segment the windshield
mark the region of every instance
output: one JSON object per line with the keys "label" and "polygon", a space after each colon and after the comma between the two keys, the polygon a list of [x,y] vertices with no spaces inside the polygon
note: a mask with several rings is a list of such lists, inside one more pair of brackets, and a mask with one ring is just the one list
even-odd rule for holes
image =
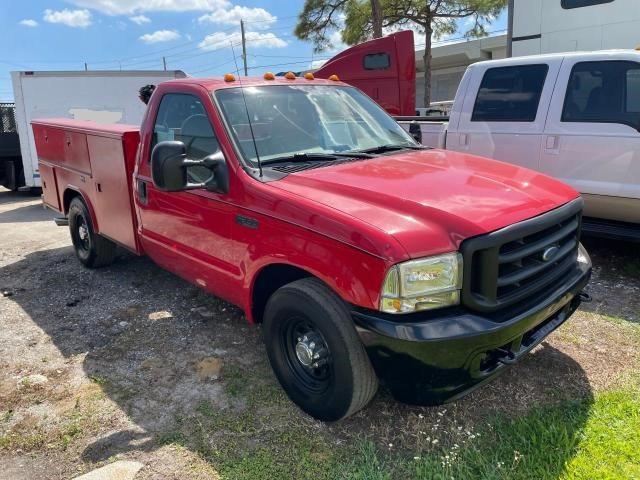
{"label": "windshield", "polygon": [[245,87],[246,109],[241,88],[226,89],[216,92],[216,97],[221,106],[222,112],[245,159],[252,166],[257,166],[257,158],[248,118],[251,118],[251,125],[260,160],[263,164],[297,154],[324,153],[328,154],[370,149],[386,145],[397,145],[416,146],[415,141],[381,108],[368,97],[355,88],[320,85],[272,85],[274,86]]}

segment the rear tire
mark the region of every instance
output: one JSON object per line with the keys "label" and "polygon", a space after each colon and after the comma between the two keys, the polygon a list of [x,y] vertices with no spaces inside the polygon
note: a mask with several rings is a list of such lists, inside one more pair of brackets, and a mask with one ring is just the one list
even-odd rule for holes
{"label": "rear tire", "polygon": [[115,243],[95,233],[92,223],[92,219],[87,207],[84,202],[80,197],[76,197],[71,200],[68,214],[70,233],[76,254],[81,263],[88,268],[98,268],[110,265],[115,260],[117,247]]}
{"label": "rear tire", "polygon": [[[24,173],[19,159],[5,161],[4,167],[4,176],[2,181],[2,185],[8,189],[15,192],[21,187],[25,185]],[[0,168],[2,168],[1,164]]]}
{"label": "rear tire", "polygon": [[305,278],[286,285],[275,292],[269,300],[265,310],[263,330],[266,348],[271,365],[280,383],[293,402],[310,415],[322,421],[335,421],[348,417],[363,408],[375,395],[378,385],[377,378],[354,326],[346,304],[322,282],[314,278]]}

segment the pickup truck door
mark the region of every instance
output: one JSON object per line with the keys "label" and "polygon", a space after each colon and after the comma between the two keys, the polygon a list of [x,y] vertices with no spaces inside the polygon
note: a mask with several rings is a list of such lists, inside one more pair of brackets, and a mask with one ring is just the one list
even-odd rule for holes
{"label": "pickup truck door", "polygon": [[[145,251],[156,263],[221,297],[233,301],[240,290],[232,279],[240,278],[238,266],[234,261],[231,234],[235,208],[225,195],[201,189],[178,192],[164,192],[154,187],[150,177],[150,152],[157,143],[167,140],[181,140],[188,146],[187,153],[189,159],[200,159],[216,152],[220,147],[211,118],[215,111],[211,110],[211,101],[196,94],[172,93],[164,94],[154,110],[153,106],[149,113],[149,121],[153,121],[153,132],[145,136],[141,159],[136,175],[136,203],[138,210],[140,234]],[[192,183],[203,181],[210,175],[210,171],[202,167],[189,168]]]}
{"label": "pickup truck door", "polygon": [[538,170],[544,125],[553,88],[559,69],[560,61],[543,61],[534,58],[517,64],[492,62],[487,65],[479,64],[471,66],[472,72],[460,112],[460,118],[456,128],[450,123],[447,138],[447,149],[471,153]]}
{"label": "pickup truck door", "polygon": [[585,199],[585,215],[629,222],[640,222],[640,104],[640,65],[637,54],[619,52],[614,59],[565,58],[554,93],[546,127],[540,166],[541,171],[564,181],[582,193]]}

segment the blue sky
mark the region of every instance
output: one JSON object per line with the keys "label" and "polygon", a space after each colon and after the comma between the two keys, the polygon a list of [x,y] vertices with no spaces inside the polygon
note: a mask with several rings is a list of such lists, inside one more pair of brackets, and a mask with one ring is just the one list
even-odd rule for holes
{"label": "blue sky", "polygon": [[[82,70],[86,61],[89,69],[161,69],[164,55],[169,69],[180,69],[195,76],[216,76],[235,69],[229,43],[239,43],[239,19],[246,20],[248,60],[256,75],[268,70],[307,69],[312,59],[329,58],[335,51],[312,55],[312,45],[296,40],[292,33],[303,0],[73,0],[44,0],[12,1],[3,0],[0,9],[0,101],[12,100],[13,96],[9,72],[13,70]],[[494,31],[505,28],[506,19],[504,14],[488,29]],[[336,51],[343,46],[336,43]],[[236,46],[236,56],[241,53]]]}

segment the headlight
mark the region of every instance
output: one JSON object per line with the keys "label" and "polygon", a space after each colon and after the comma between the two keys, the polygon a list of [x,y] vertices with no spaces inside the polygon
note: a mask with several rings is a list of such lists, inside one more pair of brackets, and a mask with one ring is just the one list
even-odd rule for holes
{"label": "headlight", "polygon": [[580,242],[579,246],[577,258],[577,262],[580,263],[587,264],[587,265],[591,264],[591,260],[589,255],[584,247]]}
{"label": "headlight", "polygon": [[382,288],[380,306],[381,311],[389,313],[406,313],[437,308],[459,304],[462,279],[462,256],[457,252],[406,262],[393,266],[386,275]]}

